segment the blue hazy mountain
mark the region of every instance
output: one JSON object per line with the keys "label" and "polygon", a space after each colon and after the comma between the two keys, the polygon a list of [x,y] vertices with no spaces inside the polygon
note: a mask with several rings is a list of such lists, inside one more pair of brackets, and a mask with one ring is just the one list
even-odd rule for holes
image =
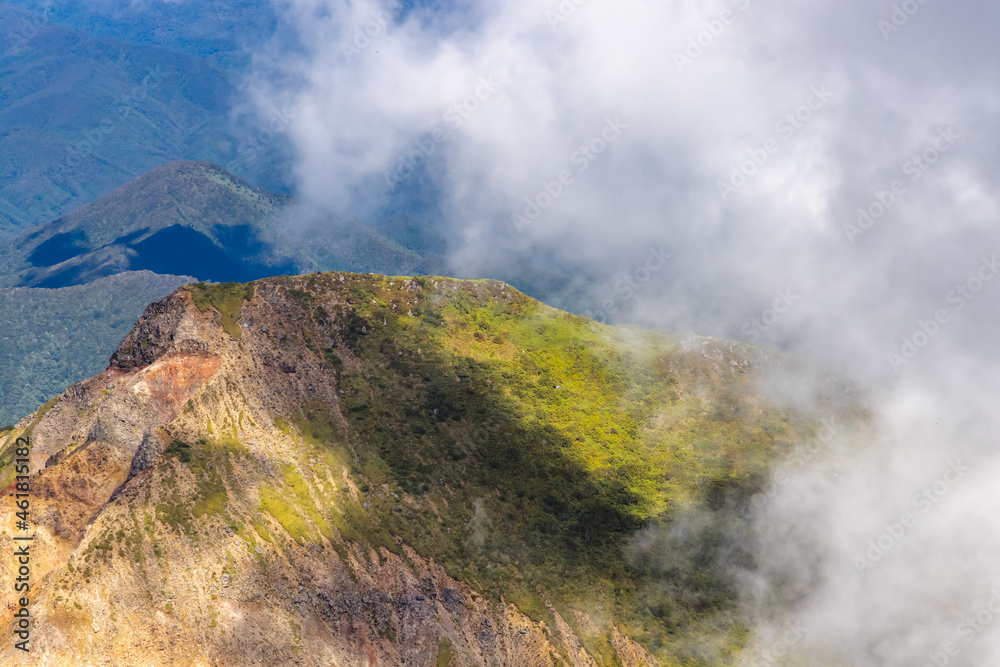
{"label": "blue hazy mountain", "polygon": [[[9,5],[0,5],[0,239],[53,219],[106,194],[127,181],[173,159],[205,160],[227,165],[240,158],[240,146],[252,128],[241,127],[231,114],[239,75],[204,57],[154,44],[123,40],[58,23],[53,15],[46,17]],[[287,158],[287,149],[280,137],[256,151],[253,160],[240,160],[240,174],[272,190],[287,190],[281,161]],[[140,24],[152,31],[156,23]]]}
{"label": "blue hazy mountain", "polygon": [[190,2],[166,2],[158,0],[89,0],[85,2],[70,2],[66,0],[13,0],[7,4],[28,11],[39,17],[33,22],[48,25],[61,25],[96,36],[106,37],[135,44],[155,45],[209,60],[226,69],[237,70],[249,65],[249,55],[255,48],[273,37],[280,23],[272,4],[265,0],[218,0],[210,3]]}
{"label": "blue hazy mountain", "polygon": [[[438,217],[437,194],[417,175],[401,185],[371,224],[303,211],[291,197],[291,148],[280,133],[256,142],[262,120],[245,112],[240,87],[256,48],[284,35],[271,2],[146,2],[139,0],[96,0],[84,3],[25,0],[0,5],[0,317],[24,323],[0,342],[5,385],[18,388],[0,397],[0,422],[14,420],[62,387],[98,371],[143,306],[191,279],[221,282],[330,269],[410,275],[441,271],[446,242],[427,223]],[[48,321],[59,334],[45,337],[36,330]],[[76,326],[81,317],[92,326]]]}

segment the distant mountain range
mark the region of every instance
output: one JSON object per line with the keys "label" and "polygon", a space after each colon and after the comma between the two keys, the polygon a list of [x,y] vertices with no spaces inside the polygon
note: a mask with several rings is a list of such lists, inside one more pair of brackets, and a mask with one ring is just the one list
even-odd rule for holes
{"label": "distant mountain range", "polygon": [[326,217],[307,217],[290,197],[265,191],[212,164],[196,162],[173,162],[158,168],[130,182],[105,197],[13,239],[0,248],[0,285],[55,288],[87,283],[98,278],[128,271],[148,270],[161,274],[190,275],[213,282],[253,280],[261,277],[315,270],[346,269],[348,264],[357,270],[387,273],[429,271],[436,261],[402,245],[418,241],[421,249],[443,251],[443,240],[434,249],[425,238],[412,238],[402,219],[387,222],[378,228],[354,220],[336,221]]}
{"label": "distant mountain range", "polygon": [[[234,113],[240,69],[223,69],[216,59],[201,56],[226,45],[199,41],[200,49],[176,50],[141,41],[144,29],[162,32],[164,24],[144,23],[128,2],[131,27],[71,8],[68,3],[52,2],[49,14],[32,13],[8,4],[0,4],[0,239],[60,216],[109,192],[121,184],[173,159],[192,159],[239,165],[241,174],[270,189],[285,189],[289,150],[279,134],[264,146],[256,146],[251,160],[242,146],[254,134],[256,119],[247,119],[245,126]],[[226,43],[235,54],[237,37],[231,36]],[[97,30],[102,21],[118,30]],[[166,9],[174,3],[149,3]],[[96,35],[71,25],[75,24],[95,31]]]}
{"label": "distant mountain range", "polygon": [[239,70],[248,65],[254,49],[274,36],[278,21],[274,6],[269,0],[216,0],[210,3],[152,0],[88,0],[84,2],[71,2],[67,0],[11,0],[3,5],[13,6],[32,13],[47,25],[61,25],[96,36],[108,37],[134,44],[152,44],[205,59],[228,70]]}
{"label": "distant mountain range", "polygon": [[209,281],[241,280],[295,271],[290,261],[278,261],[266,267],[270,258],[260,236],[278,211],[288,202],[288,198],[260,190],[207,163],[171,163],[140,177],[99,200],[8,242],[0,251],[0,280],[9,285],[56,288],[87,283],[95,279],[131,270],[147,270],[162,274],[193,275]]}
{"label": "distant mountain range", "polygon": [[[0,380],[13,389],[0,397],[0,423],[12,422],[69,384],[102,369],[116,344],[148,303],[193,280],[228,282],[321,270],[351,270],[403,275],[440,272],[445,243],[402,214],[375,226],[355,220],[340,221],[306,214],[292,198],[255,187],[214,164],[198,162],[172,162],[149,172],[96,201],[12,239],[0,247],[0,286],[9,288],[0,299],[0,316],[7,321],[23,320],[27,307],[33,326],[12,328],[0,340]],[[63,332],[61,338],[37,334],[51,326]],[[105,295],[125,289],[129,298],[109,300]],[[87,329],[72,325],[81,318],[92,323]],[[40,355],[53,363],[37,364]]]}

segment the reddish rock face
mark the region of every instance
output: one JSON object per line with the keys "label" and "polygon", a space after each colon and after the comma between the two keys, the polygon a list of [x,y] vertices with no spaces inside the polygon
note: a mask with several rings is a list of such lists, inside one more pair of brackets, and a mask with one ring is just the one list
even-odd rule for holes
{"label": "reddish rock face", "polygon": [[206,354],[186,354],[182,353],[156,362],[137,375],[138,380],[132,390],[137,394],[145,394],[153,407],[158,410],[165,422],[176,418],[184,404],[196,394],[198,390],[216,374],[221,364],[221,359],[218,355]]}

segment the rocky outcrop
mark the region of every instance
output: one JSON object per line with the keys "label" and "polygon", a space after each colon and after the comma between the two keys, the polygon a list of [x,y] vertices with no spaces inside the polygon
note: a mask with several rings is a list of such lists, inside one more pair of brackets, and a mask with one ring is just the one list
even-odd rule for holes
{"label": "rocky outcrop", "polygon": [[[176,336],[182,335],[182,320],[191,307],[190,297],[184,292],[178,292],[168,297],[153,303],[147,307],[138,323],[122,342],[111,358],[111,367],[123,371],[135,370],[152,364],[174,346]],[[200,348],[200,340],[182,339],[179,343]]]}

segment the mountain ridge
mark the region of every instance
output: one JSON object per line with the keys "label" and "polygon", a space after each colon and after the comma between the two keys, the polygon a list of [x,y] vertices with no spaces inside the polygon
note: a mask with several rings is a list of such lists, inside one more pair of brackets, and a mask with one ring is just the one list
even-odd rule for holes
{"label": "mountain ridge", "polygon": [[[224,266],[201,266],[202,279],[230,278],[261,271],[262,244],[258,238],[265,225],[290,198],[266,192],[208,162],[170,162],[134,179],[103,198],[15,238],[0,248],[0,275],[18,286],[62,287],[82,283],[123,270],[152,270],[157,273],[192,274],[206,258]],[[275,267],[278,274],[289,265]]]}
{"label": "mountain ridge", "polygon": [[[173,161],[132,180],[103,197],[53,221],[22,234],[0,246],[0,280],[11,286],[56,288],[85,283],[96,278],[127,270],[149,270],[162,274],[189,275],[216,282],[239,281],[302,271],[353,268],[357,270],[416,269],[430,268],[439,260],[426,258],[392,240],[375,228],[355,220],[337,221],[326,218],[312,218],[307,222],[295,220],[294,199],[255,186],[210,162]],[[286,233],[285,227],[304,227],[302,235]],[[408,242],[412,231],[400,224],[404,242]]]}
{"label": "mountain ridge", "polygon": [[[0,478],[9,483],[11,444],[19,436],[32,436],[32,485],[38,493],[37,573],[44,576],[32,607],[43,656],[111,656],[129,662],[143,646],[155,664],[243,664],[259,658],[353,662],[365,655],[376,664],[631,665],[714,664],[737,654],[745,632],[726,571],[735,555],[723,529],[762,481],[770,461],[816,430],[810,417],[771,406],[755,385],[764,369],[779,362],[761,350],[722,341],[681,341],[669,334],[605,326],[552,309],[499,282],[332,273],[222,285],[192,284],[151,305],[118,348],[107,371],[73,387],[9,431],[0,452]],[[9,531],[0,541],[10,547],[13,515],[4,507]],[[8,651],[3,659],[17,665],[21,657]],[[670,525],[702,525],[674,533]]]}

